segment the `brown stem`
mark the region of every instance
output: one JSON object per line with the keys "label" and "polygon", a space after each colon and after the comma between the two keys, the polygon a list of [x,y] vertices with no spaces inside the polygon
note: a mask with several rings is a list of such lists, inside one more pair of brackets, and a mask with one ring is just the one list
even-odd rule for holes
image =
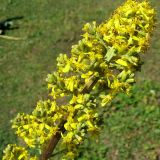
{"label": "brown stem", "polygon": [[56,134],[52,136],[47,145],[47,148],[46,146],[42,153],[40,157],[40,160],[47,160],[51,157],[52,153],[55,148],[61,137],[61,133],[64,133],[65,131],[64,125],[66,122],[66,120],[63,120],[60,124],[59,130],[60,131],[56,132]]}
{"label": "brown stem", "polygon": [[[63,120],[59,125],[59,131],[54,134],[49,141],[45,148],[42,152],[41,157],[40,155],[40,160],[48,160],[52,155],[53,151],[61,138],[61,133],[64,133],[66,131],[64,127],[64,123],[65,124],[67,120]],[[86,93],[90,92],[94,85],[97,83],[98,79],[99,78],[94,78],[94,76],[91,76],[89,83],[86,84],[81,92],[82,93]]]}

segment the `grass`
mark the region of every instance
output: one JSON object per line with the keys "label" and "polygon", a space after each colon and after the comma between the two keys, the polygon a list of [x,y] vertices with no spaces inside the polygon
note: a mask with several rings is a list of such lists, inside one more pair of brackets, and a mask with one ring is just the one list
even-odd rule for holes
{"label": "grass", "polygon": [[[0,157],[1,159],[2,151],[7,144],[16,142],[14,134],[10,129],[10,120],[19,112],[31,112],[39,99],[43,99],[46,97],[47,93],[45,80],[47,73],[51,72],[55,67],[57,55],[62,52],[69,53],[72,44],[76,43],[80,38],[82,26],[87,22],[96,21],[99,23],[108,18],[116,7],[120,5],[124,0],[118,0],[114,1],[108,0],[69,0],[65,1],[51,0],[32,0],[28,1],[24,0],[19,1],[17,0],[1,0],[0,7],[1,19],[17,16],[25,16],[22,20],[15,22],[20,28],[16,30],[9,30],[6,34],[10,36],[21,37],[25,40],[13,41],[15,40],[7,40],[0,38],[0,113]],[[151,81],[159,86],[160,73],[159,69],[160,65],[160,52],[159,48],[160,40],[160,22],[160,2],[156,0],[151,0],[152,4],[157,8],[157,27],[152,42],[151,47],[144,59],[145,63],[141,71],[137,76],[138,85],[142,87],[144,80]],[[118,117],[126,119],[116,113],[111,120],[114,121],[113,125],[118,125]],[[114,139],[119,130],[110,138]],[[104,135],[111,134],[107,130]],[[137,88],[137,89],[137,94],[142,90]],[[125,97],[124,102],[129,101]],[[154,106],[158,106],[159,104],[154,104]],[[160,122],[156,121],[154,122],[158,124]],[[113,148],[113,156],[115,150]],[[147,103],[146,105],[153,106]],[[157,92],[159,89],[156,89],[156,94]],[[130,100],[134,102],[134,99]],[[114,141],[112,143],[116,145]],[[135,139],[135,144],[137,143]],[[160,116],[160,114],[156,116]],[[133,114],[134,116],[134,109]]]}

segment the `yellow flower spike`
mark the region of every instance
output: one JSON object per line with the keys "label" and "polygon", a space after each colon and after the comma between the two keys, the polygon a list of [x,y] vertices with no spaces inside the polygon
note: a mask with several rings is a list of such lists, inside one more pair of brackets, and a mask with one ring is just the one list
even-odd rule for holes
{"label": "yellow flower spike", "polygon": [[[74,159],[77,154],[78,146],[84,141],[88,134],[92,135],[97,135],[100,129],[99,122],[101,118],[98,112],[101,106],[106,107],[117,94],[121,92],[128,94],[132,85],[135,81],[135,72],[139,70],[141,66],[141,61],[140,54],[146,50],[149,44],[151,33],[154,27],[155,19],[155,12],[147,1],[140,2],[135,0],[128,0],[116,10],[109,20],[97,26],[96,22],[84,24],[82,39],[77,44],[72,46],[70,57],[65,54],[60,54],[57,59],[57,70],[50,74],[49,74],[47,78],[50,100],[40,101],[38,102],[36,107],[31,114],[18,114],[16,118],[13,121],[12,128],[16,129],[16,134],[26,142],[27,147],[37,147],[42,150],[40,153],[42,157],[47,155],[46,159],[49,159],[51,155],[47,154],[52,152],[51,147],[55,148],[56,143],[51,144],[52,140],[59,140],[60,136],[58,135],[61,133],[62,141],[59,142],[66,148],[66,155],[61,158],[64,160]],[[14,160],[19,158],[15,157],[19,148],[20,152],[19,159],[28,160],[37,160],[37,157],[31,157],[25,149],[15,147],[14,149],[7,150],[3,160]]]}

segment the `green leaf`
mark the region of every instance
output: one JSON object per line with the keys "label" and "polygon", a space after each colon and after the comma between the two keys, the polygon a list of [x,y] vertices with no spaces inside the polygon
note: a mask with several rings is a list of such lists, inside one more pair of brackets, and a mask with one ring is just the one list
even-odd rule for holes
{"label": "green leaf", "polygon": [[117,55],[115,53],[115,49],[112,47],[110,47],[105,56],[105,59],[108,63],[113,57],[113,56]]}

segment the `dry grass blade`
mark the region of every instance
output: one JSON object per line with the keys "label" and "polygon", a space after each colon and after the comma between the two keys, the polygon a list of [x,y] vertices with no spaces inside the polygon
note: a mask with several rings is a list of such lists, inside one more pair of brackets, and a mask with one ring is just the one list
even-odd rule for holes
{"label": "dry grass blade", "polygon": [[0,38],[3,38],[9,40],[24,40],[26,38],[15,37],[3,35],[0,35]]}

